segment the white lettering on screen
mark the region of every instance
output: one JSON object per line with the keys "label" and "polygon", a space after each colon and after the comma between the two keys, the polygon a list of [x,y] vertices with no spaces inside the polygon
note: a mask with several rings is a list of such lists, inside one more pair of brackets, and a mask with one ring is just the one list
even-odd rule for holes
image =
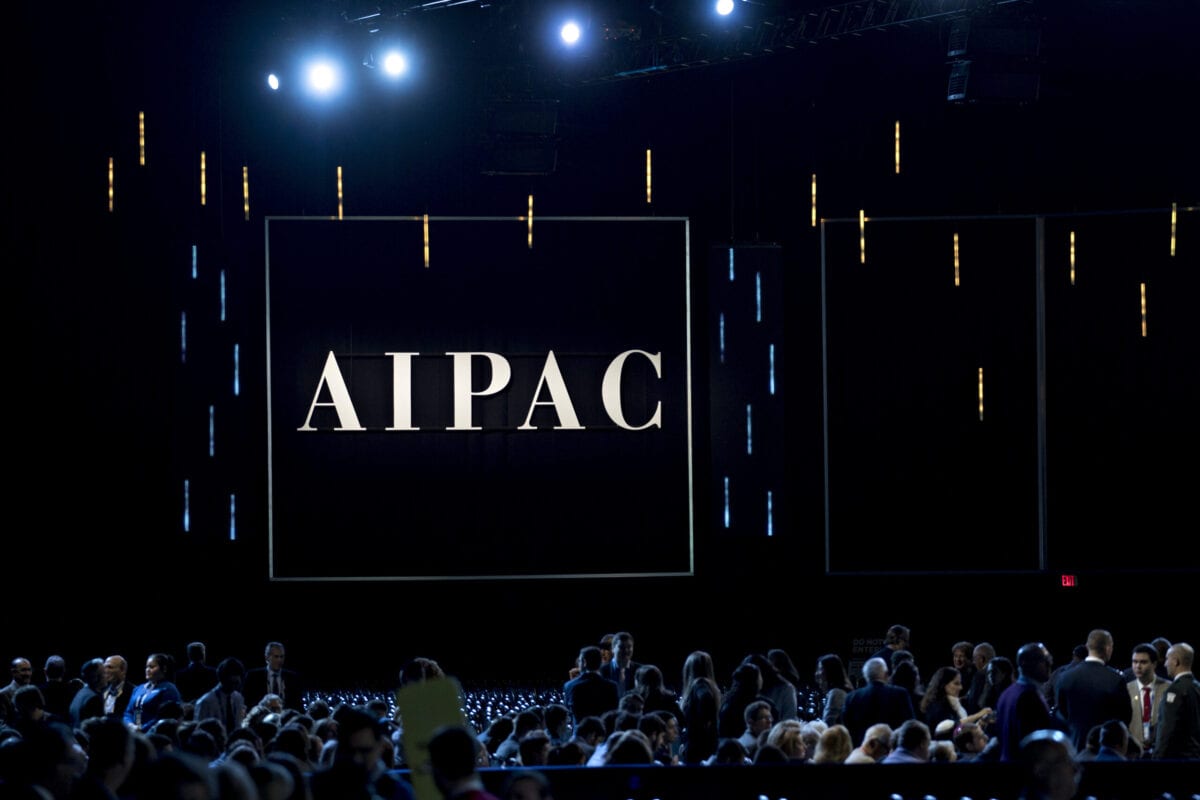
{"label": "white lettering on screen", "polygon": [[[472,398],[497,394],[508,386],[512,375],[511,365],[501,354],[487,352],[447,352],[453,363],[453,423],[447,431],[475,431],[483,429],[473,424]],[[558,421],[553,430],[582,430],[586,427],[580,423],[554,351],[550,349],[547,354],[524,421],[516,430],[537,430],[531,419],[539,406],[552,406]],[[661,354],[635,349],[618,353],[606,367],[601,386],[601,400],[609,419],[619,428],[636,431],[662,427],[662,403],[658,400],[649,419],[641,424],[629,422],[621,400],[621,386],[625,365],[631,356],[638,355],[650,362],[658,379],[662,377]],[[297,431],[318,431],[311,423],[313,414],[318,407],[333,407],[339,423],[333,430],[363,431],[368,429],[361,425],[334,352],[329,351],[303,425]],[[412,420],[412,362],[421,354],[412,352],[391,352],[384,354],[391,358],[393,395],[392,422],[386,431],[418,431]],[[490,376],[486,386],[477,388],[472,383],[472,363],[475,358],[486,359],[490,368]],[[320,401],[323,388],[328,388],[329,401]]]}

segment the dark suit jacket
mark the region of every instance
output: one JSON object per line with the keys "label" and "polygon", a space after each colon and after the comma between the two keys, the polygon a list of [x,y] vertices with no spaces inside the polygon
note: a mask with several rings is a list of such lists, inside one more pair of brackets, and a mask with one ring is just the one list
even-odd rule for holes
{"label": "dark suit jacket", "polygon": [[625,679],[623,683],[620,679],[620,670],[614,658],[607,663],[602,665],[599,671],[601,676],[615,683],[618,687],[621,696],[632,690],[634,686],[636,672],[643,665],[639,663],[631,661],[625,671]]}
{"label": "dark suit jacket", "polygon": [[[248,707],[252,709],[268,692],[268,671],[266,666],[249,670],[245,675],[241,691]],[[295,671],[285,668],[281,672],[281,677],[284,684],[283,703],[285,708],[303,710],[303,698],[304,688],[301,676]]]}
{"label": "dark suit jacket", "polygon": [[909,692],[903,688],[891,686],[881,681],[873,681],[868,685],[852,692],[847,696],[843,716],[843,722],[849,730],[855,744],[860,745],[867,728],[874,724],[885,723],[894,729],[915,716]]}
{"label": "dark suit jacket", "polygon": [[1068,732],[1078,753],[1086,748],[1088,732],[1095,726],[1114,719],[1128,723],[1130,716],[1129,697],[1119,671],[1095,661],[1085,661],[1062,675],[1056,688],[1056,712],[1068,727]]}
{"label": "dark suit jacket", "polygon": [[193,702],[206,693],[215,688],[218,682],[216,669],[201,663],[191,662],[185,667],[177,671],[174,682],[183,700],[187,702]]}
{"label": "dark suit jacket", "polygon": [[69,707],[69,718],[72,726],[78,728],[83,720],[104,715],[104,708],[103,695],[86,686],[76,693]]}
{"label": "dark suit jacket", "polygon": [[[125,712],[136,687],[131,681],[126,680],[123,685],[121,692],[116,699],[112,716],[119,720],[123,720]],[[104,701],[104,695],[107,691],[107,689],[102,694],[102,706]]]}
{"label": "dark suit jacket", "polygon": [[614,682],[605,678],[598,672],[584,672],[564,685],[564,703],[570,709],[576,724],[585,717],[592,716],[600,717],[604,712],[617,708],[619,701],[619,690]]}
{"label": "dark suit jacket", "polygon": [[1167,689],[1159,708],[1155,745],[1152,754],[1155,759],[1200,759],[1200,686],[1191,672],[1176,678]]}
{"label": "dark suit jacket", "polygon": [[1001,761],[1014,761],[1018,758],[1020,742],[1029,734],[1037,730],[1048,729],[1063,731],[1066,726],[1052,714],[1038,685],[1019,679],[1002,693],[995,709],[996,718],[993,733],[999,743]]}

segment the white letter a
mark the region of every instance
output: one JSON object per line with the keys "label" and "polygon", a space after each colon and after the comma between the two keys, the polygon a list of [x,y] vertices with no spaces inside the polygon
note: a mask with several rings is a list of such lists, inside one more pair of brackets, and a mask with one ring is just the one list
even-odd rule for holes
{"label": "white letter a", "polygon": [[[334,406],[340,423],[335,430],[365,430],[360,424],[342,375],[333,352],[330,350],[304,424],[297,431],[307,431],[318,430],[310,425],[312,413],[319,406]],[[317,402],[323,386],[328,386],[332,402]]]}

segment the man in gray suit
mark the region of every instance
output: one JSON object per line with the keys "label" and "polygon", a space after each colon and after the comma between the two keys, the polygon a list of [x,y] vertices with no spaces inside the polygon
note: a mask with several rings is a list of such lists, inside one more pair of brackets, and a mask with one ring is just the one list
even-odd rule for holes
{"label": "man in gray suit", "polygon": [[1170,681],[1160,677],[1156,673],[1158,658],[1158,650],[1147,642],[1136,646],[1132,653],[1132,670],[1134,678],[1126,684],[1131,702],[1132,719],[1129,723],[1130,737],[1141,746],[1145,757],[1149,757],[1149,751],[1155,740],[1154,724],[1158,717],[1160,704]]}

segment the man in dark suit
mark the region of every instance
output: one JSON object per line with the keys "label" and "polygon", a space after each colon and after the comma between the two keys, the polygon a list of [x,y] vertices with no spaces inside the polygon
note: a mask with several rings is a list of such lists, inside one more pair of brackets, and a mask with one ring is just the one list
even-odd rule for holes
{"label": "man in dark suit", "polygon": [[1041,690],[1041,686],[1049,679],[1052,665],[1051,655],[1042,643],[1028,643],[1020,648],[1017,657],[1018,679],[1001,694],[996,707],[996,719],[994,734],[999,744],[1000,760],[1014,762],[1018,760],[1022,740],[1035,731],[1049,729],[1062,731],[1066,726],[1052,714]]}
{"label": "man in dark suit", "polygon": [[184,702],[195,702],[199,697],[213,689],[218,683],[217,670],[206,664],[206,645],[201,642],[191,642],[187,648],[188,665],[177,671],[174,682]]}
{"label": "man in dark suit", "polygon": [[1157,759],[1200,759],[1200,688],[1197,684],[1192,669],[1194,661],[1194,650],[1189,644],[1181,642],[1171,646],[1167,651],[1166,666],[1172,681],[1160,705],[1153,756]]}
{"label": "man in dark suit", "polygon": [[1056,713],[1068,725],[1068,732],[1078,753],[1087,747],[1088,732],[1093,728],[1111,719],[1126,720],[1130,718],[1129,696],[1119,671],[1106,665],[1113,652],[1112,635],[1107,630],[1096,629],[1089,634],[1087,644],[1089,655],[1083,662],[1063,675],[1056,688]]}
{"label": "man in dark suit", "polygon": [[278,642],[269,642],[264,649],[265,666],[250,670],[246,673],[242,693],[249,708],[255,706],[268,694],[275,694],[281,697],[284,708],[294,709],[303,711],[303,686],[301,676],[295,671],[284,668],[285,654],[284,646]]}
{"label": "man in dark suit", "polygon": [[104,716],[104,699],[102,694],[106,679],[103,668],[104,659],[94,658],[85,663],[81,668],[80,674],[84,685],[74,696],[69,707],[69,719],[73,728],[80,728],[83,721],[91,718]]}
{"label": "man in dark suit", "polygon": [[637,669],[641,667],[640,663],[633,661],[634,641],[632,634],[625,632],[619,632],[613,636],[613,658],[600,668],[600,674],[617,685],[619,692],[622,696],[632,690]]}
{"label": "man in dark suit", "polygon": [[118,719],[123,719],[135,687],[126,681],[127,669],[127,661],[121,655],[113,655],[104,660],[102,668],[105,678],[106,685],[103,693],[104,703],[104,715]]}
{"label": "man in dark suit", "polygon": [[904,722],[915,717],[909,692],[903,688],[887,685],[888,667],[882,658],[873,657],[864,664],[863,673],[866,685],[847,695],[843,715],[843,722],[850,731],[853,742],[861,744],[867,728],[877,723],[884,723],[893,729],[899,728]]}
{"label": "man in dark suit", "polygon": [[581,671],[580,675],[564,684],[564,702],[570,710],[575,725],[588,716],[599,717],[607,711],[617,708],[619,701],[619,690],[615,683],[603,677],[600,671],[602,664],[602,652],[597,646],[587,646],[580,651],[579,662]]}

